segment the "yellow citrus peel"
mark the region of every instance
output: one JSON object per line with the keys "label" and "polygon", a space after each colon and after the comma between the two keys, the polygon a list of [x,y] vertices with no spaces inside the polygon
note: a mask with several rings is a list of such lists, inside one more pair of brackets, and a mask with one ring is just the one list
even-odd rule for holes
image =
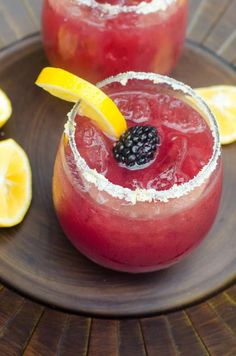
{"label": "yellow citrus peel", "polygon": [[202,97],[209,107],[215,116],[219,127],[220,136],[221,144],[229,144],[236,141],[236,86],[221,85],[202,88],[198,88],[194,90]]}
{"label": "yellow citrus peel", "polygon": [[24,150],[12,139],[7,139],[0,142],[0,214],[0,227],[10,227],[19,224],[23,219],[30,205],[32,195],[31,170],[28,158]]}
{"label": "yellow citrus peel", "polygon": [[92,84],[83,79],[78,77],[75,75],[60,68],[46,67],[41,72],[36,80],[36,84],[53,95],[61,99],[72,102],[81,101],[80,106],[80,113],[85,116],[96,122],[100,129],[109,135],[118,138],[127,128],[126,120],[125,119],[114,102],[101,90]]}
{"label": "yellow citrus peel", "polygon": [[12,113],[12,108],[11,103],[9,99],[5,93],[1,88],[0,90],[0,128],[7,122],[10,117]]}

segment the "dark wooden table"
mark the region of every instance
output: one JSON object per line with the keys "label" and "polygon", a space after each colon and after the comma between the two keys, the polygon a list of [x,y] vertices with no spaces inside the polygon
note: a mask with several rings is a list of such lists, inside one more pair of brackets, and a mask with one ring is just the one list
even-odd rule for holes
{"label": "dark wooden table", "polygon": [[[21,355],[77,355],[108,356],[119,355],[123,356],[164,355],[236,355],[236,284],[210,299],[200,304],[175,312],[158,316],[139,319],[100,319],[71,314],[53,309],[34,302],[20,295],[16,292],[0,284],[0,355],[6,356]],[[236,0],[190,0],[190,13],[187,37],[192,40],[211,50],[233,65],[236,66]],[[0,0],[0,48],[39,29],[39,17],[41,0]]]}

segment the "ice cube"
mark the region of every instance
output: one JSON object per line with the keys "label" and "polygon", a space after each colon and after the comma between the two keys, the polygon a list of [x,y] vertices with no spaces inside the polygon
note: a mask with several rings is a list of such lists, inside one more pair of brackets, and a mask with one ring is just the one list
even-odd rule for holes
{"label": "ice cube", "polygon": [[177,130],[183,133],[199,133],[204,131],[206,127],[206,123],[203,118],[201,118],[200,114],[192,108],[183,102],[177,99],[174,99],[168,103],[165,101],[160,109],[160,114],[162,118],[162,123],[166,126],[173,129]]}
{"label": "ice cube", "polygon": [[175,181],[175,175],[176,169],[175,165],[170,165],[170,166],[166,168],[161,172],[153,179],[148,182],[147,184],[147,188],[150,189],[152,188],[158,190],[165,190],[169,189],[174,185]]}
{"label": "ice cube", "polygon": [[121,95],[117,96],[114,100],[116,104],[119,108],[123,115],[125,116],[126,120],[130,120],[135,123],[139,124],[142,123],[147,122],[152,119],[151,118],[152,112],[150,106],[150,98],[148,94],[146,95],[142,94],[142,95],[137,94],[127,95]]}
{"label": "ice cube", "polygon": [[76,130],[76,139],[77,147],[81,155],[86,161],[89,167],[93,169],[96,169],[99,173],[104,174],[107,172],[109,153],[109,148],[108,148],[105,136],[101,132],[101,131],[90,123],[89,120],[85,120],[81,119],[78,124],[79,126],[79,130]]}

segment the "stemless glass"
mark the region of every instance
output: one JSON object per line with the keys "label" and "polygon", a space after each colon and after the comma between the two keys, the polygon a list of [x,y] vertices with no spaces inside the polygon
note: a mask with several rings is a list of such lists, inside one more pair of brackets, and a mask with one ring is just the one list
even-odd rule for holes
{"label": "stemless glass", "polygon": [[138,188],[133,190],[114,184],[103,175],[90,168],[85,160],[77,149],[75,137],[75,118],[78,114],[80,103],[75,105],[68,118],[58,151],[55,164],[53,182],[53,199],[58,218],[65,233],[77,249],[96,263],[112,269],[134,273],[152,271],[165,268],[180,260],[197,246],[206,235],[213,223],[218,209],[221,194],[222,176],[221,150],[217,125],[214,117],[202,99],[189,87],[172,79],[157,74],[128,72],[109,78],[97,85],[109,95],[115,92],[127,93],[130,89],[144,92],[163,93],[179,98],[200,113],[202,117],[210,128],[214,139],[212,154],[208,162],[193,179],[179,185],[175,185],[167,190],[143,189]]}
{"label": "stemless glass", "polygon": [[169,74],[180,55],[185,36],[188,5],[188,0],[154,0],[143,2],[136,1],[136,5],[130,5],[132,1],[125,0],[125,6],[122,1],[115,5],[115,1],[110,4],[94,0],[45,0],[42,13],[42,34],[44,47],[48,58],[51,64],[68,70],[91,82],[95,83],[112,75],[131,70],[136,71],[156,72],[162,74]]}

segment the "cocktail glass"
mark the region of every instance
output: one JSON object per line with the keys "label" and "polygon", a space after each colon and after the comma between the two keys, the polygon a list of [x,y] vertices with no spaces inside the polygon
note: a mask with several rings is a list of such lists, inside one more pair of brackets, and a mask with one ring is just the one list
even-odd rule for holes
{"label": "cocktail glass", "polygon": [[88,0],[45,0],[42,13],[42,34],[45,51],[49,60],[52,65],[66,69],[94,83],[109,76],[130,70],[139,71],[156,72],[162,74],[170,73],[181,53],[185,36],[188,0],[174,0],[128,1],[110,0],[110,4],[102,1]]}
{"label": "cocktail glass", "polygon": [[[56,158],[53,181],[53,199],[59,221],[65,233],[76,248],[93,261],[101,265],[112,269],[134,273],[152,271],[165,268],[179,261],[197,246],[206,236],[214,221],[218,208],[221,194],[222,176],[221,150],[217,125],[214,117],[202,99],[189,87],[177,81],[157,74],[129,72],[108,78],[97,85],[114,99],[128,120],[135,118],[135,122],[142,125],[148,123],[148,115],[154,124],[159,111],[164,124],[167,138],[170,130],[172,136],[176,131],[178,137],[189,141],[185,153],[192,150],[194,155],[188,162],[187,171],[191,172],[198,163],[204,162],[206,152],[211,152],[207,160],[189,180],[181,179],[169,187],[164,185],[158,188],[158,177],[156,186],[128,188],[126,184],[116,184],[107,178],[106,155],[103,150],[95,125],[92,131],[85,131],[81,150],[78,149],[78,134],[83,123],[87,121],[79,115],[80,103],[77,103],[69,114]],[[181,148],[176,149],[177,140],[172,137],[173,144],[171,154],[175,155],[172,163],[183,162]],[[140,100],[148,95],[154,98],[156,94],[159,101],[148,108]],[[199,150],[191,147],[194,140],[197,148],[199,137],[207,129],[209,140],[204,139],[204,144],[200,143]],[[131,98],[130,93],[134,93],[133,100],[128,112],[124,107],[124,100]],[[189,108],[190,118],[177,109],[182,103]],[[145,176],[146,168],[132,172],[133,175]],[[167,112],[164,104],[167,97],[172,97]],[[81,153],[92,149],[92,158]],[[119,167],[117,162],[117,169],[124,173],[127,168]],[[168,181],[169,176],[162,172]],[[160,164],[164,166],[164,157]],[[160,145],[165,144],[164,138]],[[93,165],[100,167],[95,169]]]}

